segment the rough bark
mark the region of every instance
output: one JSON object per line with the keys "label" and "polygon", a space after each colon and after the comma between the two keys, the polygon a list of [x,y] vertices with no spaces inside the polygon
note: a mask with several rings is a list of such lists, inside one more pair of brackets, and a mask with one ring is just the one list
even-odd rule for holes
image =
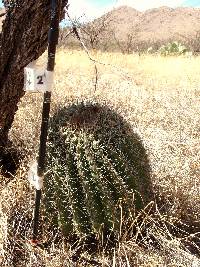
{"label": "rough bark", "polygon": [[[6,16],[2,26],[2,31],[0,35],[0,148],[5,147],[8,141],[8,133],[14,119],[15,112],[17,111],[17,105],[20,99],[24,94],[23,85],[24,87],[24,67],[37,58],[44,52],[47,47],[47,39],[50,20],[50,0],[18,0],[14,1],[12,0],[8,1],[4,0],[4,4],[6,9]],[[63,7],[67,4],[68,0],[61,0]]]}

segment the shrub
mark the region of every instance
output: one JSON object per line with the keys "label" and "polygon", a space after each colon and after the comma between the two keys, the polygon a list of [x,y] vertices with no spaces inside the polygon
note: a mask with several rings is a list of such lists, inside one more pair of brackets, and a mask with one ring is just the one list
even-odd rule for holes
{"label": "shrub", "polygon": [[161,46],[159,50],[160,54],[164,56],[171,55],[182,55],[189,51],[188,50],[185,46],[180,43],[175,41],[176,42],[167,43],[169,44]]}
{"label": "shrub", "polygon": [[147,157],[143,146],[138,136],[133,133],[129,125],[115,112],[107,107],[96,104],[86,103],[82,103],[69,106],[58,111],[53,117],[50,122],[50,127],[47,158],[47,173],[44,186],[45,194],[44,200],[46,213],[49,224],[60,227],[65,236],[69,237],[73,235],[80,236],[112,232],[117,234],[119,231],[121,219],[133,218],[135,211],[142,209],[149,199],[151,190],[151,185],[149,175],[149,166]]}

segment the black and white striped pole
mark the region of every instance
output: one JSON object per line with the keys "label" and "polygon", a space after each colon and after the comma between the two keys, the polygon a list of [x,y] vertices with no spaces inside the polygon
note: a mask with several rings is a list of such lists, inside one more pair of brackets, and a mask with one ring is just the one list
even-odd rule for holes
{"label": "black and white striped pole", "polygon": [[55,62],[56,47],[58,43],[59,31],[59,27],[61,8],[61,0],[51,0],[51,22],[49,31],[48,36],[48,55],[47,70],[42,70],[37,68],[31,64],[25,68],[25,87],[26,91],[44,91],[44,97],[42,114],[42,118],[40,138],[40,142],[38,160],[31,167],[29,173],[29,179],[32,185],[34,185],[36,189],[34,214],[33,221],[33,233],[32,237],[31,244],[36,246],[38,243],[37,236],[38,238],[39,220],[39,215],[41,198],[43,183],[45,167],[46,147],[47,138],[48,132],[48,125],[50,109],[51,97],[51,91],[53,83],[53,76],[54,72]]}

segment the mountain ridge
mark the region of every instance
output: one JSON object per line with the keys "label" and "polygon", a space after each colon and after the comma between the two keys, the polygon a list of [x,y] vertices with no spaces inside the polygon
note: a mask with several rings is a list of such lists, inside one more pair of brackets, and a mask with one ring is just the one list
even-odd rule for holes
{"label": "mountain ridge", "polygon": [[163,6],[159,8],[155,8],[149,9],[145,11],[138,11],[132,7],[124,6],[120,6],[122,7],[116,8],[104,15],[108,17],[112,22],[111,26],[115,33],[118,37],[121,36],[123,40],[126,35],[133,30],[137,31],[139,39],[147,41],[148,40],[167,40],[177,38],[179,34],[179,36],[184,36],[187,38],[194,36],[196,32],[200,31],[200,8],[184,7],[170,8],[172,7]]}
{"label": "mountain ridge", "polygon": [[122,6],[117,9],[113,9],[111,12],[107,13],[114,25],[114,30],[122,33],[121,29],[125,30],[123,26],[124,21],[127,25],[127,30],[137,27],[137,31],[140,32],[142,39],[152,39],[152,37],[158,39],[169,39],[173,38],[175,33],[184,34],[182,35],[190,36],[196,33],[200,28],[200,8],[182,7],[172,8],[164,6],[159,8],[155,8],[149,9],[143,12],[137,10],[133,8],[125,6]]}

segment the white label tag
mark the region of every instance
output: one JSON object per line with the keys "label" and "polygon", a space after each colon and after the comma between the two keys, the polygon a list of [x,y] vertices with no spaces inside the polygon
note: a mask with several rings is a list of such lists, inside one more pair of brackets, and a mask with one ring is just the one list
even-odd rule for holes
{"label": "white label tag", "polygon": [[42,189],[43,185],[43,177],[39,177],[37,174],[37,169],[38,165],[36,161],[32,163],[29,170],[28,175],[28,179],[31,184],[32,185],[38,190]]}
{"label": "white label tag", "polygon": [[51,91],[54,84],[54,80],[53,77],[54,72],[47,71],[43,69],[36,66],[30,65],[28,65],[24,70],[24,76],[25,74],[24,83],[24,90],[28,92],[42,92]]}

